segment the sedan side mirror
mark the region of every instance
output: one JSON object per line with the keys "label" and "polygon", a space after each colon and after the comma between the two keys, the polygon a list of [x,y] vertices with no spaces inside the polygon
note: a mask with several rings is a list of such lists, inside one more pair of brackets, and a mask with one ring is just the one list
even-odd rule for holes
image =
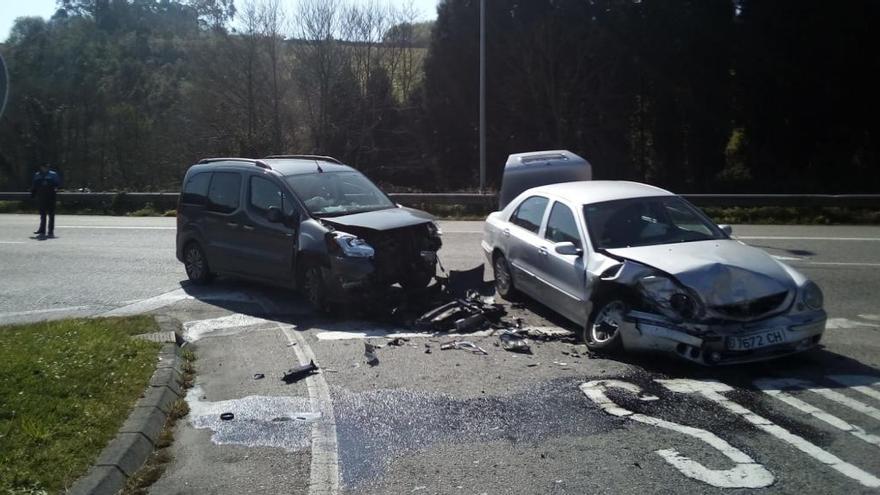
{"label": "sedan side mirror", "polygon": [[723,231],[723,232],[729,236],[732,235],[733,230],[731,225],[723,224],[717,226]]}
{"label": "sedan side mirror", "polygon": [[284,219],[284,215],[278,207],[270,206],[267,212],[267,220],[272,223],[282,223]]}
{"label": "sedan side mirror", "polygon": [[571,242],[562,242],[555,244],[554,249],[556,253],[563,255],[568,255],[579,256],[583,254],[583,250]]}

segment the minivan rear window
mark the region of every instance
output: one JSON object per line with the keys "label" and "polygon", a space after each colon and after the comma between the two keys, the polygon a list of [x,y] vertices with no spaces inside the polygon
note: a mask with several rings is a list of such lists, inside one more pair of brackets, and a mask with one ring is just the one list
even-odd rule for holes
{"label": "minivan rear window", "polygon": [[200,205],[205,205],[207,202],[208,189],[211,178],[211,172],[203,172],[194,174],[186,180],[181,198],[181,203]]}
{"label": "minivan rear window", "polygon": [[215,172],[211,181],[208,195],[209,203],[208,209],[223,213],[231,213],[238,209],[240,198],[241,175],[233,172]]}

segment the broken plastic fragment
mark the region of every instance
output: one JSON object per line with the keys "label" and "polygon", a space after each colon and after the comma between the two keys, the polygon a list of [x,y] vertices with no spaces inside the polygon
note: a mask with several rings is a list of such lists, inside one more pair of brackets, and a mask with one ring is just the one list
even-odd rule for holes
{"label": "broken plastic fragment", "polygon": [[532,354],[531,348],[526,340],[517,334],[509,331],[508,331],[501,334],[499,337],[501,341],[501,346],[505,351],[527,354]]}
{"label": "broken plastic fragment", "polygon": [[282,381],[289,384],[300,380],[318,371],[318,367],[311,360],[309,364],[292,368],[283,374]]}
{"label": "broken plastic fragment", "polygon": [[371,366],[376,366],[379,364],[379,360],[374,351],[379,347],[368,342],[364,342],[365,349],[364,354],[367,363]]}
{"label": "broken plastic fragment", "polygon": [[225,412],[220,415],[220,419],[226,421],[228,421],[234,419],[234,414],[230,412]]}

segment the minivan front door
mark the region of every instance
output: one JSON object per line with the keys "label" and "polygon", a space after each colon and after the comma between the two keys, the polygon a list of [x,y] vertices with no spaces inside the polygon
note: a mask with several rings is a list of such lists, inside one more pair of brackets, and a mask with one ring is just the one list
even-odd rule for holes
{"label": "minivan front door", "polygon": [[241,209],[241,174],[237,172],[218,171],[213,173],[208,191],[208,195],[204,218],[206,253],[212,270],[222,272],[235,272],[241,248],[241,241],[239,237],[243,216]]}
{"label": "minivan front door", "polygon": [[268,176],[249,175],[247,187],[247,202],[245,210],[245,220],[242,226],[243,256],[240,271],[246,275],[288,283],[293,281],[293,268],[296,249],[296,226],[285,223],[270,222],[268,218],[269,208],[278,208],[288,218],[293,209],[290,198],[286,197],[280,184]]}

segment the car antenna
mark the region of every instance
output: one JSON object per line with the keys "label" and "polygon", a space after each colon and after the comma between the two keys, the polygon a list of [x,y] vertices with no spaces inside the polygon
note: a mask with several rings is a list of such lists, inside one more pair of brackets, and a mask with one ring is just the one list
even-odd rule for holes
{"label": "car antenna", "polygon": [[317,167],[317,171],[318,173],[322,173],[324,172],[322,168],[321,169],[320,164],[316,159],[315,162]]}

